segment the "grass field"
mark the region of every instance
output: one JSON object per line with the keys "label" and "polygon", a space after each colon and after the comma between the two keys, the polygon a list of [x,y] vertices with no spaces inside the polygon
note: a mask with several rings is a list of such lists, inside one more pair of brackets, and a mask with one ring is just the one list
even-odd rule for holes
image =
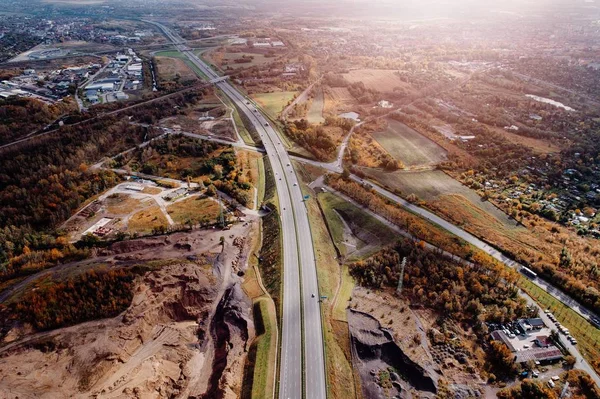
{"label": "grass field", "polygon": [[293,99],[297,92],[274,92],[272,93],[266,93],[252,94],[251,96],[267,113],[271,118],[277,119],[277,118],[285,106]]}
{"label": "grass field", "polygon": [[160,57],[156,57],[157,71],[159,81],[167,82],[172,81],[179,75],[181,81],[196,80],[197,76],[190,68],[183,59],[172,57],[162,56]]}
{"label": "grass field", "polygon": [[113,216],[126,215],[141,207],[141,200],[135,199],[128,195],[119,193],[119,194],[108,196],[105,201],[107,214]]}
{"label": "grass field", "polygon": [[307,114],[307,119],[309,123],[318,124],[324,122],[323,114],[324,104],[324,97],[323,90],[319,88],[317,91],[316,95],[313,99],[310,107]]}
{"label": "grass field", "polygon": [[197,196],[193,196],[177,202],[171,205],[167,209],[169,214],[175,223],[184,224],[188,221],[200,221],[203,217],[207,217],[211,223],[215,221],[219,213],[219,204],[213,200],[208,198],[204,198]]}
{"label": "grass field", "polygon": [[[487,201],[482,201],[480,196],[475,192],[439,170],[407,172],[402,171],[386,172],[376,169],[365,169],[368,175],[393,190],[398,190],[406,197],[413,193],[420,199],[436,205],[439,209],[448,208],[453,208],[457,211],[469,212],[474,217],[484,219],[484,223],[497,225],[511,231],[516,228],[516,222],[503,212]],[[463,217],[468,218],[469,214]]]}
{"label": "grass field", "polygon": [[[229,66],[232,69],[236,69],[249,68],[255,66],[259,66],[270,62],[274,60],[274,58],[266,58],[263,54],[251,53],[246,53],[242,52],[238,53],[231,53],[227,52],[222,55],[221,61],[219,65],[224,69],[228,69]],[[235,60],[240,59],[245,56],[248,57],[252,57],[252,62],[236,63]]]}
{"label": "grass field", "polygon": [[155,57],[167,57],[180,59],[184,61],[184,62],[196,75],[204,80],[209,80],[207,76],[195,65],[189,61],[187,57],[178,51],[171,50],[169,51],[161,51],[155,53]]}
{"label": "grass field", "polygon": [[343,75],[343,77],[351,83],[360,82],[364,83],[364,84],[367,89],[372,89],[381,92],[392,92],[394,88],[398,87],[403,88],[409,88],[410,85],[400,80],[399,76],[396,74],[396,70],[363,69],[353,70]]}
{"label": "grass field", "polygon": [[347,322],[347,315],[346,313],[348,304],[352,296],[352,292],[355,284],[353,279],[349,273],[348,267],[345,264],[342,268],[341,277],[341,283],[336,299],[336,301],[333,306],[332,316],[334,320]]}
{"label": "grass field", "polygon": [[317,269],[319,288],[319,293],[330,298],[324,302],[323,311],[324,328],[323,332],[324,338],[328,392],[328,397],[334,399],[346,399],[355,397],[354,375],[352,369],[351,360],[348,354],[349,340],[347,324],[343,323],[345,327],[338,326],[331,318],[334,305],[332,301],[341,283],[341,269],[335,258],[337,254],[328,233],[327,227],[321,215],[314,193],[303,184],[303,193],[312,195],[310,199],[306,201],[317,264]]}
{"label": "grass field", "polygon": [[342,215],[352,231],[352,232],[358,239],[358,244],[356,249],[360,251],[368,247],[369,253],[382,246],[390,244],[396,240],[396,236],[394,232],[382,223],[354,205],[331,193],[320,193],[317,197],[327,221],[335,245],[344,257],[347,253],[347,247],[344,243],[344,232],[345,226],[341,219]]}
{"label": "grass field", "polygon": [[388,124],[387,129],[371,134],[377,142],[396,159],[401,161],[408,168],[431,166],[439,163],[447,158],[447,152],[441,147],[426,137],[422,135],[400,122],[393,120],[388,120]]}
{"label": "grass field", "polygon": [[263,158],[262,157],[256,160],[257,164],[259,180],[257,190],[258,188],[257,199],[258,203],[256,205],[256,209],[264,202],[265,198],[265,186],[266,182],[265,175],[265,167]]}
{"label": "grass field", "polygon": [[276,353],[275,346],[277,341],[275,335],[274,324],[275,320],[274,309],[270,309],[272,305],[267,298],[261,298],[256,301],[253,308],[254,312],[254,317],[258,335],[256,343],[256,356],[253,379],[251,399],[259,399],[272,397],[272,393],[274,389],[273,373],[276,362]]}
{"label": "grass field", "polygon": [[[519,286],[542,307],[551,311],[560,323],[568,329],[572,336],[576,338],[578,343],[577,347],[580,352],[592,366],[600,360],[600,330],[596,328],[569,307],[556,299],[543,290],[538,287],[525,277],[519,275]],[[600,373],[600,367],[595,367],[596,371]]]}
{"label": "grass field", "polygon": [[552,153],[560,151],[560,148],[550,142],[538,139],[523,136],[513,133],[509,132],[504,129],[500,128],[491,128],[491,130],[495,131],[503,136],[512,143],[528,147],[532,149],[535,152],[542,154]]}
{"label": "grass field", "polygon": [[162,226],[168,226],[168,221],[158,206],[153,206],[135,213],[129,220],[128,230],[135,232],[146,233],[152,232],[153,229]]}
{"label": "grass field", "polygon": [[149,187],[147,186],[143,188],[142,192],[148,194],[154,195],[159,194],[163,191],[161,188],[155,187]]}

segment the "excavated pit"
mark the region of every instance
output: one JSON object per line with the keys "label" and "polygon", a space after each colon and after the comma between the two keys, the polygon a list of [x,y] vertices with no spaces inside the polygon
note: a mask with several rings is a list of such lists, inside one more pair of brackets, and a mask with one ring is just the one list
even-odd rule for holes
{"label": "excavated pit", "polygon": [[[358,367],[364,397],[369,399],[400,398],[409,398],[416,397],[423,398],[434,397],[437,392],[437,376],[434,371],[425,369],[410,359],[395,342],[390,332],[381,327],[380,323],[373,317],[365,313],[350,309],[348,309],[348,322],[350,328],[353,362]],[[384,375],[386,381],[381,380]]]}
{"label": "excavated pit", "polygon": [[[212,372],[209,378],[207,391],[198,398],[205,399],[224,399],[226,392],[224,388],[225,371],[227,367],[231,362],[230,356],[238,355],[230,351],[235,347],[243,346],[243,352],[247,352],[249,336],[249,316],[248,311],[250,304],[242,291],[239,283],[237,283],[225,291],[217,307],[213,318],[211,322],[211,332],[214,351],[214,355],[212,365]],[[232,341],[233,337],[239,341],[237,346]]]}

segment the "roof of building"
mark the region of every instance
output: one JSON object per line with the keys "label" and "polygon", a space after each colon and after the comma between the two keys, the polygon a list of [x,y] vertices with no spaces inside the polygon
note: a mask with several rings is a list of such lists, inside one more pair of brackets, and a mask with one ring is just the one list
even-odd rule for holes
{"label": "roof of building", "polygon": [[548,348],[535,348],[527,350],[517,352],[515,360],[516,363],[523,363],[529,361],[544,361],[557,360],[562,358],[562,353],[557,347],[553,346],[549,346]]}
{"label": "roof of building", "polygon": [[545,324],[541,318],[532,318],[528,319],[529,324],[534,327],[544,327],[545,325]]}
{"label": "roof of building", "polygon": [[548,336],[537,336],[535,340],[538,345],[542,347],[546,347],[552,344],[552,342]]}
{"label": "roof of building", "polygon": [[512,353],[516,351],[514,347],[507,336],[506,335],[502,330],[495,330],[490,334],[492,339],[495,340],[503,342],[509,349]]}
{"label": "roof of building", "polygon": [[107,90],[112,91],[114,88],[114,84],[112,83],[95,83],[93,84],[89,85],[85,88],[86,92],[88,90]]}

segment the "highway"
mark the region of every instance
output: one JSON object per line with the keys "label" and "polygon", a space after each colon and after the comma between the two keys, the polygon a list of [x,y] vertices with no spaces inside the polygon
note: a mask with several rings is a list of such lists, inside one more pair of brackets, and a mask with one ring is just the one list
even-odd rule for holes
{"label": "highway", "polygon": [[[224,93],[233,101],[239,110],[245,114],[261,137],[275,177],[280,210],[283,244],[283,290],[282,341],[280,366],[279,399],[299,399],[303,397],[314,399],[326,398],[325,364],[321,314],[315,256],[307,210],[296,174],[288,154],[277,133],[268,120],[249,100],[226,80],[219,80],[220,76],[201,60],[184,44],[175,44],[176,48],[181,52]],[[181,39],[163,25],[152,21],[144,21],[158,27],[174,43],[182,43]]]}

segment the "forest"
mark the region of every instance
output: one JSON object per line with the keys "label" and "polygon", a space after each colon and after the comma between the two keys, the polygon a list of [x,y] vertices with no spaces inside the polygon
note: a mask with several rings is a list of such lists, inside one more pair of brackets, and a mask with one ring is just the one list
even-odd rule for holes
{"label": "forest", "polygon": [[23,137],[35,131],[42,129],[53,122],[61,116],[67,114],[76,110],[75,102],[69,98],[50,105],[38,100],[31,98],[16,97],[0,100],[0,145],[4,144]]}
{"label": "forest", "polygon": [[[114,155],[136,146],[146,140],[153,138],[157,133],[152,129],[139,124],[133,124],[121,115],[113,114],[85,121],[79,124],[63,126],[51,134],[34,138],[26,142],[0,150],[0,283],[35,272],[58,262],[81,258],[85,253],[69,245],[57,228],[88,200],[118,183],[121,178],[111,171],[91,168],[92,164],[104,157]],[[150,120],[167,116],[178,111],[177,104],[183,104],[189,99],[196,100],[203,97],[203,90],[184,93],[125,111],[135,120]]]}
{"label": "forest", "polygon": [[10,305],[12,310],[19,320],[29,322],[38,330],[48,330],[75,324],[95,319],[113,317],[125,310],[129,305],[133,297],[133,284],[137,269],[121,269],[108,270],[90,270],[80,275],[63,281],[46,284],[36,290],[31,290],[17,302]]}
{"label": "forest", "polygon": [[332,138],[326,131],[326,127],[336,127],[341,128],[344,134],[348,133],[354,125],[353,121],[349,119],[338,118],[334,117],[327,117],[323,125],[315,125],[311,124],[305,119],[285,123],[284,128],[284,133],[304,148],[314,155],[317,160],[324,161],[333,159],[336,155],[337,148],[339,141]]}
{"label": "forest", "polygon": [[397,288],[400,275],[400,266],[403,258],[407,258],[403,283],[403,295],[407,296],[413,303],[421,304],[436,310],[457,321],[471,325],[478,332],[488,332],[484,322],[494,322],[503,323],[525,315],[527,310],[525,301],[518,297],[518,289],[513,282],[514,277],[500,266],[486,266],[476,263],[470,265],[458,263],[441,254],[426,250],[422,244],[404,239],[391,246],[382,250],[366,260],[361,260],[350,265],[350,272],[360,285],[376,288]]}

